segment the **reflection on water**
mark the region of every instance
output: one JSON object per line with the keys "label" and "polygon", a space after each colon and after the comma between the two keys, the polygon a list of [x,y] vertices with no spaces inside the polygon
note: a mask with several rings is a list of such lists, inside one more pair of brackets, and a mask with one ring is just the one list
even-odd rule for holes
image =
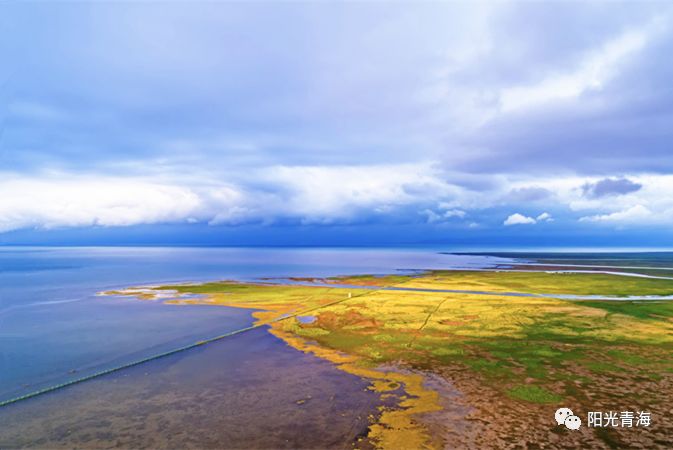
{"label": "reflection on water", "polygon": [[101,448],[106,447],[149,448],[351,448],[353,442],[367,431],[369,414],[375,414],[381,402],[378,395],[367,388],[368,382],[338,370],[330,363],[292,349],[262,328],[198,348],[0,409],[0,448],[21,447]]}

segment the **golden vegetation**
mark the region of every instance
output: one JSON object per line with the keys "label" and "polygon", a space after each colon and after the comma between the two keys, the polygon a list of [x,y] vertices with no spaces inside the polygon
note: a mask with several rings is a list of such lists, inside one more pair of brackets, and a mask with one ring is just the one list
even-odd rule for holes
{"label": "golden vegetation", "polygon": [[[671,302],[659,301],[571,301],[549,298],[406,291],[250,284],[223,282],[198,285],[165,286],[155,290],[177,292],[174,302],[204,302],[258,310],[253,314],[260,323],[270,323],[272,333],[298,349],[332,361],[342,370],[372,380],[372,388],[379,392],[396,391],[401,385],[406,393],[397,408],[384,408],[378,421],[371,425],[369,439],[382,448],[419,448],[434,444],[418,415],[439,410],[438,394],[424,387],[422,372],[446,373],[454,369],[471,372],[473,381],[500,393],[502,401],[557,405],[567,402],[584,407],[610,402],[608,398],[584,395],[596,381],[618,376],[625,387],[632,380],[633,388],[622,388],[618,394],[622,403],[627,399],[636,406],[642,399],[638,381],[658,382],[673,373],[673,309]],[[594,274],[567,275],[540,273],[469,272],[432,272],[423,276],[395,278],[402,286],[419,288],[534,292],[559,292],[579,294],[600,294],[599,289],[606,289],[610,295],[664,294],[671,291],[668,280],[651,280]],[[654,392],[648,397],[652,404],[665,403],[664,394]],[[180,300],[181,294],[205,294],[208,298]],[[312,315],[316,320],[300,322],[295,315]],[[355,284],[359,277],[348,277],[349,284]],[[372,278],[363,277],[364,283],[372,286]],[[386,277],[376,277],[376,283],[385,283]]]}

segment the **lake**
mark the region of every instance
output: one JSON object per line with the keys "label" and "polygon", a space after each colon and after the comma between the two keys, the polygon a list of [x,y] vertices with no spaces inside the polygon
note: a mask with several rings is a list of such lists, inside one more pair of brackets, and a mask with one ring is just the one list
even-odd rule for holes
{"label": "lake", "polygon": [[78,248],[0,247],[0,400],[5,400],[51,385],[247,326],[252,320],[250,311],[214,306],[177,306],[129,298],[97,296],[100,291],[137,285],[154,283],[227,279],[250,280],[260,277],[321,276],[368,273],[392,273],[399,270],[414,270],[432,268],[487,267],[510,259],[477,255],[448,255],[425,249],[273,248],[147,248],[86,247]]}

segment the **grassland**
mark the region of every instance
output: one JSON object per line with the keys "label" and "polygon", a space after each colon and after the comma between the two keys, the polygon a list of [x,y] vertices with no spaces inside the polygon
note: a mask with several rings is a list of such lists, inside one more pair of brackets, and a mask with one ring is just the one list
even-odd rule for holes
{"label": "grassland", "polygon": [[320,279],[303,279],[307,281],[318,281],[328,284],[341,284],[367,286],[386,286],[395,285],[410,288],[419,288],[478,291],[585,295],[620,296],[673,295],[673,279],[664,279],[624,276],[613,274],[591,273],[569,273],[553,271],[546,272],[524,271],[455,271],[429,271],[420,275],[404,275],[376,276],[370,275],[335,277]]}
{"label": "grassland", "polygon": [[450,288],[499,292],[505,291],[529,293],[618,296],[673,295],[673,280],[590,273],[531,272],[491,271],[484,272],[468,271],[436,271],[413,281],[405,285],[414,287],[433,286],[443,286]]}
{"label": "grassland", "polygon": [[[330,283],[441,289],[490,291],[497,295],[468,295],[452,293],[248,284],[229,282],[188,285],[164,286],[158,289],[177,292],[173,302],[203,302],[255,309],[259,323],[271,323],[271,331],[295,347],[335,362],[341,369],[371,379],[373,388],[385,394],[403,386],[407,392],[397,408],[385,410],[370,429],[370,440],[380,448],[477,445],[483,447],[546,445],[639,446],[651,447],[673,442],[668,391],[673,387],[673,303],[664,301],[572,301],[550,298],[498,296],[498,292],[527,292],[586,295],[672,295],[673,281],[597,274],[574,274],[502,272],[432,272],[417,276],[374,277],[370,276],[329,279]],[[554,425],[553,412],[558,406],[568,406],[585,417],[588,411],[628,410],[651,411],[654,425],[646,434],[615,429],[586,429],[572,435]],[[432,425],[447,407],[441,393],[422,381],[429,374],[441,377],[455,390],[452,402],[464,403],[467,412],[439,430]],[[305,324],[293,316],[273,323],[274,319],[297,313],[313,315],[315,320]],[[207,294],[205,299],[181,301],[179,294]]]}

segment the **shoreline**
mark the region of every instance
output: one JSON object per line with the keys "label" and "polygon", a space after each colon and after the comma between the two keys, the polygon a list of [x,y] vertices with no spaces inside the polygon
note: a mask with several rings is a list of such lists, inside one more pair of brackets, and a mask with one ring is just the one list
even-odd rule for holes
{"label": "shoreline", "polygon": [[[426,387],[426,374],[419,371],[411,372],[407,369],[392,365],[385,367],[368,367],[361,358],[321,346],[316,343],[283,330],[281,324],[284,320],[299,316],[304,316],[317,309],[356,298],[355,296],[306,310],[297,310],[293,304],[276,304],[274,308],[264,309],[251,308],[248,304],[228,303],[222,306],[252,310],[252,316],[255,320],[249,329],[267,326],[268,333],[274,336],[296,351],[313,355],[332,364],[336,369],[363,379],[370,383],[369,389],[377,393],[383,401],[395,392],[401,390],[405,393],[400,397],[395,407],[381,407],[379,419],[370,424],[366,439],[371,441],[376,448],[440,448],[439,443],[433,440],[419,416],[442,411],[439,393]],[[218,305],[217,299],[206,295],[195,297],[174,296],[175,292],[167,292],[158,286],[149,286],[140,288],[129,288],[108,293],[102,292],[101,295],[129,295],[144,300],[159,300],[168,305]],[[184,283],[185,287],[199,285],[195,283]]]}
{"label": "shoreline", "polygon": [[[294,317],[304,316],[315,311],[352,299],[350,296],[345,299],[300,310],[297,305],[284,303],[266,305],[252,314],[255,319],[254,326],[269,325],[268,331],[296,350],[314,355],[331,363],[339,370],[369,380],[371,388],[383,397],[401,388],[406,394],[393,409],[389,407],[382,409],[378,420],[370,425],[368,437],[377,448],[404,447],[410,448],[439,447],[443,444],[427,428],[432,426],[432,419],[423,421],[423,417],[445,412],[446,398],[441,397],[438,391],[427,387],[427,381],[433,376],[441,376],[442,371],[408,370],[402,361],[384,366],[374,366],[363,364],[363,358],[321,345],[315,340],[287,331],[281,322]],[[401,280],[399,275],[367,276],[353,276],[305,279],[298,277],[283,279],[265,278],[258,282],[223,281],[234,286],[249,285],[270,288],[290,288],[325,289],[344,293],[356,289],[364,291],[361,295],[378,292],[393,291],[410,293],[445,293],[482,296],[534,298],[558,300],[603,300],[607,301],[670,300],[673,296],[627,296],[623,297],[585,296],[566,294],[540,294],[500,291],[475,291],[456,289],[404,288],[391,283],[391,279],[402,285],[417,276],[426,277],[442,272],[432,271],[419,272]],[[217,294],[189,293],[209,283],[188,282],[173,286],[179,289],[167,290],[159,286],[126,289],[109,293],[115,295],[131,295],[144,300],[159,300],[167,304],[184,305],[224,305],[237,308],[256,309],[245,303],[236,303]],[[509,271],[496,268],[479,270],[461,271],[480,273],[528,273],[544,275],[562,275],[568,272],[550,271]],[[574,275],[622,275],[613,273],[579,272]],[[345,280],[355,280],[361,284],[339,284]],[[445,426],[440,434],[446,435],[452,433]],[[308,325],[314,323],[315,315],[312,320],[301,324]],[[498,423],[492,423],[490,428],[498,428]],[[459,442],[464,444],[464,435]],[[652,279],[656,277],[638,277]]]}
{"label": "shoreline", "polygon": [[[526,445],[544,441],[554,444],[589,442],[597,448],[615,440],[635,438],[615,433],[596,435],[587,430],[578,436],[559,435],[545,420],[548,408],[569,396],[572,403],[586,405],[577,387],[595,377],[608,386],[617,376],[625,394],[638,405],[643,397],[640,386],[660,391],[672,381],[666,370],[669,344],[665,333],[654,322],[640,320],[652,311],[651,320],[666,320],[669,301],[636,301],[628,297],[582,302],[569,301],[560,293],[545,296],[527,295],[508,297],[506,287],[523,280],[529,290],[553,280],[555,288],[573,292],[592,291],[606,286],[621,294],[662,292],[671,289],[669,280],[590,273],[564,274],[556,272],[510,272],[497,270],[489,271],[437,271],[417,277],[383,276],[347,276],[330,279],[330,283],[295,284],[243,283],[227,281],[195,285],[163,286],[156,289],[174,289],[178,297],[165,302],[171,304],[213,304],[266,310],[253,314],[259,323],[269,324],[269,331],[295,349],[325,359],[344,372],[367,379],[382,397],[404,386],[405,396],[394,408],[385,409],[368,431],[373,445],[380,447],[439,447],[449,442],[457,447],[475,443],[484,446]],[[461,297],[463,290],[426,288],[430,286],[493,284],[494,291]],[[518,411],[512,417],[498,418],[492,409]],[[571,335],[564,338],[556,324],[563,316],[565,330]],[[588,336],[579,331],[589,323],[597,328]],[[633,351],[641,352],[639,359],[619,359]],[[602,404],[609,408],[609,392],[602,391]],[[184,294],[200,294],[206,297],[188,299],[179,297]],[[520,430],[503,442],[509,428]],[[474,328],[473,321],[481,322],[484,332]],[[359,290],[356,297],[345,297],[352,290]],[[311,313],[311,320],[294,320]],[[434,377],[442,379],[446,384],[441,388]],[[641,361],[651,361],[652,366],[642,367]],[[608,357],[615,362],[594,362]],[[514,362],[493,360],[512,357]],[[564,371],[576,374],[577,380]],[[614,314],[623,310],[628,315]]]}
{"label": "shoreline", "polygon": [[[98,293],[102,295],[126,296],[146,301],[155,300],[168,305],[197,305],[224,306],[252,311],[253,324],[247,330],[263,327],[273,336],[295,351],[317,357],[342,372],[365,381],[378,398],[390,402],[370,418],[367,436],[360,444],[381,448],[400,447],[440,447],[448,442],[458,447],[475,441],[481,445],[507,444],[498,440],[494,430],[506,431],[503,422],[515,427],[525,424],[525,419],[510,417],[494,422],[492,408],[518,411],[522,418],[527,411],[536,411],[535,427],[531,431],[519,432],[516,442],[524,444],[546,439],[545,404],[554,404],[562,400],[567,377],[559,370],[558,363],[585,377],[598,350],[595,344],[623,326],[626,331],[638,328],[642,334],[640,348],[656,358],[667,342],[652,323],[624,319],[617,315],[617,322],[607,321],[616,302],[630,308],[638,303],[627,297],[599,302],[572,302],[559,293],[541,296],[524,292],[508,297],[509,289],[524,280],[526,289],[546,286],[551,279],[555,288],[578,292],[609,286],[612,292],[657,292],[668,289],[668,280],[628,277],[619,277],[621,285],[613,286],[614,275],[587,273],[569,275],[556,272],[514,272],[495,269],[490,271],[436,271],[404,275],[371,276],[366,275],[313,279],[310,285],[293,283],[279,284],[229,281],[134,287]],[[599,320],[605,330],[576,349],[543,337],[540,342],[527,342],[525,333],[539,333],[545,330],[532,326],[539,320],[556,320],[559,314],[567,319],[566,326]],[[548,372],[526,373],[532,357],[536,364],[552,362]],[[518,358],[523,367],[493,360],[495,354],[499,358]],[[492,290],[441,289],[437,287],[480,286]],[[574,355],[577,351],[586,352],[587,362],[578,365]],[[584,435],[599,447],[603,438]],[[474,328],[473,323],[482,323],[487,333]],[[640,302],[654,307],[665,302]],[[523,342],[532,349],[516,350]],[[493,383],[503,375],[507,376],[503,383]],[[663,346],[647,346],[661,340]],[[471,353],[464,353],[466,342]],[[668,383],[669,378],[664,376],[661,383]],[[208,342],[199,340],[194,347]]]}

